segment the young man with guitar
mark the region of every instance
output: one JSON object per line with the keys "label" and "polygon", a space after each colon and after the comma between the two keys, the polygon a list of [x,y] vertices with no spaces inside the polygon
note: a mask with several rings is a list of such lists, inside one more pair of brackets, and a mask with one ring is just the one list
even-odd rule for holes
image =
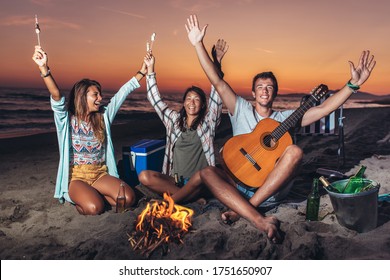
{"label": "young man with guitar", "polygon": [[[277,94],[278,86],[275,76],[270,72],[259,73],[253,80],[252,93],[255,100],[255,106],[236,94],[227,82],[219,76],[217,71],[204,46],[203,41],[206,31],[207,25],[200,29],[196,15],[191,15],[187,20],[186,28],[190,42],[194,46],[201,65],[212,85],[216,88],[229,112],[233,130],[233,138],[226,143],[223,149],[222,156],[224,160],[225,170],[214,167],[207,167],[200,172],[202,180],[219,200],[231,209],[221,215],[223,220],[233,222],[241,216],[249,221],[257,228],[267,234],[268,238],[275,242],[280,241],[279,222],[274,216],[264,217],[256,209],[259,205],[282,192],[284,186],[295,174],[299,168],[303,153],[299,147],[292,144],[291,137],[287,132],[288,127],[294,125],[300,120],[301,127],[309,125],[334,111],[350,97],[369,77],[376,63],[368,51],[363,51],[356,69],[353,63],[349,61],[351,74],[351,79],[345,86],[318,106],[312,108],[309,104],[295,111],[290,110],[282,112],[273,111],[272,104]],[[327,87],[322,85],[315,89],[312,96],[316,99],[327,92]]]}

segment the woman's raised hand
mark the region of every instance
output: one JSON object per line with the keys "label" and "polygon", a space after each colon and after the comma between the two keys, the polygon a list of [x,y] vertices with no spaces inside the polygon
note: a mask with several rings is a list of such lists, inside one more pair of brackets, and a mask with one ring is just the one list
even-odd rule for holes
{"label": "woman's raised hand", "polygon": [[144,58],[144,62],[148,70],[148,72],[149,74],[153,72],[154,70],[155,59],[152,53],[152,51],[148,51],[145,56]]}
{"label": "woman's raised hand", "polygon": [[48,61],[48,57],[46,53],[44,51],[40,46],[35,46],[35,50],[33,55],[32,58],[35,63],[40,67],[47,66]]}

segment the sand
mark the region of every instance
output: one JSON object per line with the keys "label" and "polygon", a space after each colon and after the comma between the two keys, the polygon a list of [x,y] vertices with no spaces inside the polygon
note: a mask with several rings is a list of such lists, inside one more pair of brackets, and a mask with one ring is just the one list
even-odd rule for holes
{"label": "sand", "polygon": [[[59,203],[53,196],[58,160],[58,150],[56,136],[54,133],[0,140],[0,256],[1,260],[43,259],[47,260],[90,259],[106,260],[123,259],[146,259],[130,248],[127,235],[134,230],[134,221],[146,204],[142,201],[130,211],[118,214],[111,210],[97,216],[81,216],[72,205]],[[379,202],[377,228],[365,233],[359,233],[341,226],[338,222],[328,195],[325,190],[321,189],[320,221],[314,222],[305,221],[306,198],[309,192],[313,177],[317,176],[316,169],[320,167],[336,168],[337,136],[327,137],[307,137],[299,139],[298,144],[303,148],[305,155],[301,173],[296,180],[291,194],[284,203],[271,209],[261,210],[267,215],[275,215],[281,222],[284,239],[281,244],[273,244],[247,221],[242,219],[231,225],[224,224],[219,217],[224,206],[215,199],[209,200],[205,206],[194,203],[185,205],[195,211],[192,230],[184,236],[184,244],[169,243],[169,251],[163,254],[161,250],[157,250],[148,257],[152,259],[269,259],[274,260],[285,259],[289,260],[316,259],[338,260],[371,259],[390,259],[390,202]],[[390,193],[390,108],[345,109],[345,130],[346,164],[339,170],[351,176],[361,164],[366,165],[366,177],[381,183],[380,193]],[[129,125],[118,125],[113,127],[113,137],[117,160],[121,159],[122,146],[128,146],[142,139],[153,139],[165,137],[165,130],[154,112],[134,115],[134,119]],[[225,114],[217,136],[216,146],[220,147],[232,135],[228,118]]]}

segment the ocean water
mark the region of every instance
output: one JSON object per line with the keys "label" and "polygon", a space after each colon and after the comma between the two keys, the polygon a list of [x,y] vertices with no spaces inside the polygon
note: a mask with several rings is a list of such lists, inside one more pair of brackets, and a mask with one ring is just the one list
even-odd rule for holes
{"label": "ocean water", "polygon": [[[50,106],[48,89],[9,88],[0,88],[0,138],[9,138],[55,131],[53,116]],[[145,92],[136,91],[130,94],[119,111],[115,119],[114,124],[122,124],[130,121],[134,117],[134,113],[151,112],[155,112],[147,99]],[[301,98],[300,96],[279,95],[275,101],[273,106],[278,110],[298,108]],[[180,109],[182,105],[182,94],[168,94],[163,92],[162,96],[172,109]],[[355,100],[346,102],[345,108],[358,107],[367,107],[367,104],[360,104]],[[103,103],[107,103],[116,91],[105,91],[103,94]],[[248,101],[252,98],[248,96]]]}
{"label": "ocean water", "polygon": [[[38,134],[55,131],[53,115],[50,105],[49,92],[45,89],[11,88],[0,88],[0,138],[9,138],[34,134]],[[132,92],[122,106],[115,119],[114,124],[118,124],[125,123],[130,120],[132,114],[143,112],[155,112],[147,99],[145,93],[137,92]],[[166,102],[174,108],[180,107],[180,96],[170,94],[165,97]],[[103,103],[106,104],[115,93],[107,91],[103,93]]]}

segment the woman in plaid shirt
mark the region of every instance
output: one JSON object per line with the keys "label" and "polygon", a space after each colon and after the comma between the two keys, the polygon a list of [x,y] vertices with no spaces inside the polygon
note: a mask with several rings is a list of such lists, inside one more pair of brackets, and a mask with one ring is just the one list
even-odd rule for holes
{"label": "woman in plaid shirt", "polygon": [[[142,184],[158,194],[169,193],[175,202],[184,201],[190,201],[199,197],[202,193],[203,185],[198,171],[208,166],[215,166],[215,161],[214,140],[216,129],[220,122],[222,109],[222,101],[214,87],[212,87],[208,104],[203,90],[197,87],[193,86],[187,89],[183,96],[183,106],[180,111],[176,111],[169,108],[167,104],[162,100],[157,84],[154,69],[155,59],[150,51],[145,57],[144,61],[147,66],[148,73],[146,78],[147,86],[147,97],[159,116],[166,128],[166,147],[163,166],[162,173],[150,170],[144,170],[139,175],[139,180]],[[213,47],[212,54],[216,67],[222,75],[221,66],[221,60],[229,48],[224,40],[218,40],[217,44]]]}

